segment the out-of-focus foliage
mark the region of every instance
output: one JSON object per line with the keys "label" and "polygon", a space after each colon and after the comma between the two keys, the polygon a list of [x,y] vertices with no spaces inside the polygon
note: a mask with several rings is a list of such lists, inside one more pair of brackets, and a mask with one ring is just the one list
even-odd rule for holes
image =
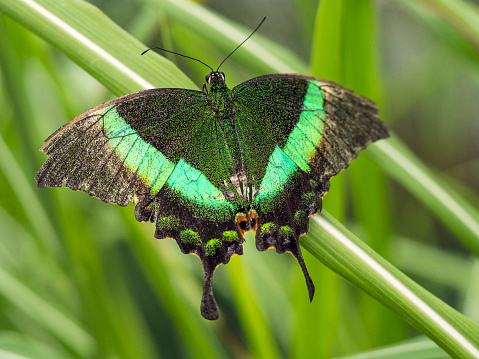
{"label": "out-of-focus foliage", "polygon": [[[328,269],[305,250],[305,259],[318,290],[315,300],[309,304],[302,276],[292,257],[271,252],[257,253],[252,235],[245,244],[245,255],[218,269],[214,283],[222,318],[216,322],[206,322],[198,312],[203,278],[198,258],[181,254],[174,242],[153,239],[154,226],[135,222],[132,205],[123,209],[66,189],[37,189],[33,177],[46,157],[38,151],[47,135],[77,115],[140,84],[131,82],[119,71],[111,81],[111,68],[86,54],[80,64],[116,93],[111,93],[66,56],[77,46],[59,35],[57,49],[26,30],[39,18],[23,19],[22,25],[0,14],[0,298],[0,358],[16,355],[27,358],[110,358],[271,357],[327,358],[395,345],[377,352],[378,357],[394,357],[439,358],[448,356],[394,313]],[[457,0],[426,1],[324,1],[319,16],[317,0],[220,0],[203,2],[140,0],[96,0],[90,2],[139,41],[121,41],[121,37],[104,37],[98,29],[94,35],[107,47],[114,42],[118,57],[154,86],[201,86],[208,68],[194,61],[167,55],[192,81],[157,56],[139,56],[144,46],[160,46],[200,59],[214,68],[265,15],[269,17],[254,39],[257,49],[247,43],[222,66],[230,88],[251,77],[278,71],[310,72],[338,82],[374,99],[391,129],[439,180],[469,202],[452,209],[479,208],[479,76],[477,3]],[[478,323],[479,319],[479,266],[466,233],[439,215],[447,208],[386,177],[376,162],[364,154],[344,173],[331,181],[331,193],[325,197],[324,208],[387,260],[446,303]],[[50,0],[57,5],[84,8],[79,0]],[[8,6],[21,8],[23,0],[0,0],[0,11]],[[100,13],[89,28],[111,27]],[[367,4],[369,14],[358,14],[357,3]],[[366,22],[343,21],[346,16],[370,21]],[[217,31],[223,22],[227,31]]]}

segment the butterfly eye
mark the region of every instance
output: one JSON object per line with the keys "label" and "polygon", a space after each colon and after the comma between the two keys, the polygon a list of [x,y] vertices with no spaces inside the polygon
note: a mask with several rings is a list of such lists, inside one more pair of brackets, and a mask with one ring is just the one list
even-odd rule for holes
{"label": "butterfly eye", "polygon": [[212,73],[208,73],[205,77],[205,79],[206,83],[210,84],[211,82],[211,77]]}
{"label": "butterfly eye", "polygon": [[223,79],[221,80],[225,81],[225,74],[222,72],[218,72],[218,75]]}

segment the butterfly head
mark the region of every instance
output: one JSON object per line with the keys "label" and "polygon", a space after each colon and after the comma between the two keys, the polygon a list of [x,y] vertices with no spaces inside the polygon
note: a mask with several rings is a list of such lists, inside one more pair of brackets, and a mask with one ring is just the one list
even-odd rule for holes
{"label": "butterfly head", "polygon": [[[263,19],[253,32],[241,43],[221,62],[216,71],[214,71],[212,67],[200,60],[192,57],[181,54],[168,50],[158,47],[153,47],[148,49],[144,51],[141,55],[143,55],[147,52],[153,49],[157,49],[180,56],[196,61],[203,64],[212,71],[205,76],[205,81],[214,88],[218,89],[221,87],[225,87],[225,76],[223,72],[219,71],[219,69],[226,60],[237,50],[257,31],[264,21],[265,21],[266,17],[263,18]],[[205,84],[202,89],[205,90]]]}
{"label": "butterfly head", "polygon": [[225,81],[225,76],[223,72],[219,71],[212,71],[205,76],[205,80],[207,84],[213,85],[214,83],[223,82]]}

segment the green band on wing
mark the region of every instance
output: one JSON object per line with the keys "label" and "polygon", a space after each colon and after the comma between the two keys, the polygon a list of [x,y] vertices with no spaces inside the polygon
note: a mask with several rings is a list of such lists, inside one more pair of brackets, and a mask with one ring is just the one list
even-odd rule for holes
{"label": "green band on wing", "polygon": [[137,174],[145,184],[149,186],[152,194],[157,194],[175,168],[175,164],[169,160],[160,152],[155,148],[143,140],[118,113],[114,105],[107,108],[102,110],[99,114],[103,115],[102,122],[104,133],[109,141],[109,145],[128,168]]}
{"label": "green band on wing", "polygon": [[235,231],[224,231],[223,234],[223,241],[228,242],[239,242],[239,240],[238,233]]}
{"label": "green band on wing", "polygon": [[202,172],[194,168],[182,159],[181,159],[176,166],[173,172],[167,182],[167,186],[176,193],[184,200],[189,210],[193,212],[198,218],[202,218],[211,221],[225,222],[232,219],[233,207],[225,198],[222,192],[212,184]]}
{"label": "green band on wing", "polygon": [[289,136],[286,144],[282,150],[304,171],[310,172],[309,161],[316,153],[316,148],[320,143],[322,136],[324,115],[323,100],[323,92],[320,87],[321,83],[313,80],[309,80],[309,85],[303,103],[303,108],[299,120]]}
{"label": "green band on wing", "polygon": [[287,188],[292,177],[299,169],[297,165],[277,145],[269,159],[265,175],[261,183],[259,191],[254,200],[255,206],[260,206],[264,212],[270,212],[274,210],[277,205],[281,205],[281,201],[278,201],[278,196],[284,195],[286,194],[285,189]]}

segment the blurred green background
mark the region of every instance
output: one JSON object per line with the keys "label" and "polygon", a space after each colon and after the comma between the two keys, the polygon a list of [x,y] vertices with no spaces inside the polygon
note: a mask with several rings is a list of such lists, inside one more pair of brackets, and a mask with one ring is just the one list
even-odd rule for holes
{"label": "blurred green background", "polygon": [[[278,357],[329,358],[394,345],[394,349],[378,352],[376,358],[439,358],[448,356],[395,314],[327,268],[305,250],[305,260],[318,290],[315,300],[309,305],[302,275],[292,256],[256,252],[253,236],[246,239],[245,255],[216,270],[214,288],[220,310],[220,320],[210,323],[201,317],[199,310],[203,277],[199,259],[181,254],[173,241],[153,239],[154,225],[135,222],[132,204],[125,209],[90,198],[87,194],[61,189],[37,189],[33,177],[46,157],[38,151],[46,137],[75,116],[122,93],[111,94],[105,87],[62,53],[5,15],[0,18],[0,358],[188,358],[193,357],[274,358]],[[479,18],[478,1],[357,1],[369,5],[371,21],[365,30],[334,17],[334,3],[325,1],[324,19],[320,20],[317,0],[219,0],[201,2],[201,6],[233,27],[248,32],[255,28],[264,15],[268,18],[255,37],[271,52],[293,68],[340,83],[374,99],[391,129],[447,188],[452,188],[477,211],[479,207]],[[479,319],[479,264],[467,237],[439,218],[433,205],[385,174],[365,153],[349,169],[331,181],[331,193],[326,196],[323,207],[391,263],[442,300],[477,323]],[[160,46],[200,59],[215,68],[235,46],[198,24],[184,20],[185,15],[154,0],[96,0],[90,2],[146,46]],[[230,88],[250,78],[271,72],[267,66],[252,60],[240,50],[221,67]],[[201,64],[178,57],[168,56],[200,89],[208,70]],[[355,31],[366,31],[367,36],[346,49],[335,40],[354,35]],[[355,1],[338,0],[341,15],[355,19]],[[129,53],[139,63],[150,61],[138,53]],[[368,69],[361,66],[368,57]],[[9,2],[0,0],[0,9]]]}

